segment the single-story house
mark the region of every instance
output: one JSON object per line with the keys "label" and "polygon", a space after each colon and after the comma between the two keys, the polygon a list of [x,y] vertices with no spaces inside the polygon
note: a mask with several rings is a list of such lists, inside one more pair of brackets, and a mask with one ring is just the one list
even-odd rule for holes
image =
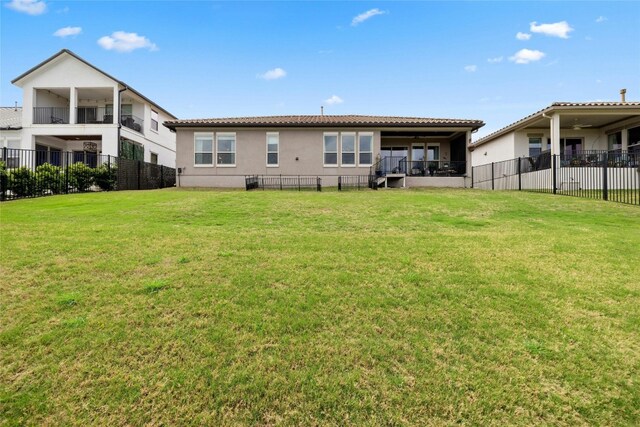
{"label": "single-story house", "polygon": [[187,187],[244,187],[246,175],[299,175],[320,177],[324,185],[336,185],[339,176],[367,176],[375,172],[381,186],[439,186],[462,187],[470,185],[469,179],[471,164],[467,147],[471,140],[471,134],[485,124],[479,120],[447,119],[353,115],[310,115],[198,119],[166,121],[163,125],[176,133],[176,163],[179,185]]}
{"label": "single-story house", "polygon": [[545,108],[472,143],[468,147],[471,152],[472,164],[476,166],[509,160],[521,157],[534,157],[546,152],[568,158],[575,155],[599,151],[627,151],[631,154],[640,153],[640,102],[627,102],[623,99],[619,102],[556,102]]}

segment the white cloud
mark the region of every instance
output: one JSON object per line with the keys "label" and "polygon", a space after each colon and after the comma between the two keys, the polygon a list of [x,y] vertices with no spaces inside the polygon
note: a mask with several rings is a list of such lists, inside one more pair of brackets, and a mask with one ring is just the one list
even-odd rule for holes
{"label": "white cloud", "polygon": [[356,26],[365,21],[377,15],[382,15],[387,13],[386,11],[382,11],[377,8],[374,8],[358,15],[352,19],[351,25]]}
{"label": "white cloud", "polygon": [[81,27],[65,27],[59,29],[55,32],[52,34],[55,36],[65,38],[63,37],[74,36],[79,34],[83,31]]}
{"label": "white cloud", "polygon": [[258,77],[259,78],[266,80],[273,80],[282,78],[286,76],[287,74],[285,70],[281,68],[278,67],[268,71],[262,74],[259,74]]}
{"label": "white cloud", "polygon": [[498,63],[502,62],[504,58],[503,56],[498,56],[500,57],[489,58],[488,57],[487,62],[492,63]]}
{"label": "white cloud", "polygon": [[604,22],[608,20],[607,18],[603,16],[599,16],[595,21],[596,23],[600,23]]}
{"label": "white cloud", "polygon": [[324,101],[327,105],[341,104],[345,101],[339,97],[340,96],[334,95]]}
{"label": "white cloud", "polygon": [[39,15],[45,13],[47,6],[45,2],[40,0],[12,0],[11,2],[6,4],[7,7],[16,11],[24,13],[31,15]]}
{"label": "white cloud", "polygon": [[468,65],[464,67],[464,70],[468,72],[472,73],[477,71],[477,65]]}
{"label": "white cloud", "polygon": [[509,60],[518,64],[529,64],[527,63],[538,61],[544,57],[546,54],[538,50],[522,49],[509,58]]}
{"label": "white cloud", "polygon": [[516,39],[524,41],[531,39],[531,34],[527,33],[519,32],[516,35]]}
{"label": "white cloud", "polygon": [[122,31],[117,31],[108,36],[102,36],[97,42],[100,46],[107,50],[114,50],[118,52],[130,52],[134,50],[142,48],[149,49],[150,51],[154,51],[158,50],[157,46],[144,36],[141,36],[136,33],[129,33]]}
{"label": "white cloud", "polygon": [[575,30],[569,25],[567,21],[563,21],[555,23],[549,24],[542,24],[538,25],[535,21],[530,23],[530,31],[536,33],[540,33],[549,36],[563,38],[569,38],[569,32]]}

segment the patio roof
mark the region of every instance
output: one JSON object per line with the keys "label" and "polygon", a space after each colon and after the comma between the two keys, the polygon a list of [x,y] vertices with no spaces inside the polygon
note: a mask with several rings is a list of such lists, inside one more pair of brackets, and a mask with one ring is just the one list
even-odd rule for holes
{"label": "patio roof", "polygon": [[414,117],[380,116],[360,115],[288,115],[286,116],[270,116],[248,117],[222,118],[194,119],[169,121],[165,121],[163,125],[172,130],[182,127],[303,127],[386,127],[390,128],[405,127],[418,128],[433,127],[437,128],[448,127],[465,127],[476,129],[484,126],[484,122],[480,120],[453,119]]}
{"label": "patio roof", "polygon": [[550,119],[543,116],[557,113],[561,113],[561,128],[569,128],[579,119],[581,124],[588,124],[596,128],[610,124],[634,116],[640,116],[640,102],[584,102],[580,103],[572,102],[554,102],[549,106],[521,119],[478,140],[468,146],[472,149],[487,143],[501,136],[513,131],[526,128],[544,128],[549,127]]}

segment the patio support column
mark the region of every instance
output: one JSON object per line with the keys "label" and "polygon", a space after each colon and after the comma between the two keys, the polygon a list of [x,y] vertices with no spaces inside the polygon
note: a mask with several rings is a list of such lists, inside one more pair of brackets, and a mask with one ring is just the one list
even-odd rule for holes
{"label": "patio support column", "polygon": [[113,119],[114,119],[113,123],[119,125],[120,121],[120,106],[118,102],[119,96],[119,87],[117,84],[113,89],[113,103],[112,101],[113,109]]}
{"label": "patio support column", "polygon": [[466,131],[465,151],[466,169],[466,176],[471,178],[472,174],[472,168],[471,153],[468,147],[471,143],[472,137],[472,133],[470,130]]}
{"label": "patio support column", "polygon": [[76,110],[77,104],[77,91],[76,87],[70,87],[70,108],[69,123],[71,124],[75,124],[77,123],[77,119],[76,115],[77,109]]}
{"label": "patio support column", "polygon": [[628,150],[628,128],[627,130],[626,128],[621,130],[621,149],[624,151]]}
{"label": "patio support column", "polygon": [[551,142],[551,155],[560,155],[561,152],[560,147],[560,114],[556,113],[552,115],[550,132]]}

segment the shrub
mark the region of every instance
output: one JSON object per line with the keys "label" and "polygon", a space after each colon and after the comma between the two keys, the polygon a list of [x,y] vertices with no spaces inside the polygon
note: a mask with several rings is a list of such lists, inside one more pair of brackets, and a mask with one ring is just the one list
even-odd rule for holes
{"label": "shrub", "polygon": [[36,183],[34,173],[28,168],[23,166],[9,172],[7,188],[12,192],[14,197],[18,198],[34,196],[36,192]]}
{"label": "shrub", "polygon": [[106,164],[103,164],[94,170],[94,174],[95,184],[99,186],[102,190],[107,191],[115,190],[117,182],[117,168],[115,164],[110,165]]}
{"label": "shrub", "polygon": [[36,173],[35,178],[37,182],[37,188],[38,192],[45,192],[49,191],[54,194],[58,194],[62,192],[64,188],[64,178],[62,172],[62,168],[48,163],[44,163],[36,168]]}
{"label": "shrub", "polygon": [[78,191],[83,192],[88,191],[94,182],[94,170],[82,162],[78,162],[68,167],[68,179],[69,185],[76,189]]}

